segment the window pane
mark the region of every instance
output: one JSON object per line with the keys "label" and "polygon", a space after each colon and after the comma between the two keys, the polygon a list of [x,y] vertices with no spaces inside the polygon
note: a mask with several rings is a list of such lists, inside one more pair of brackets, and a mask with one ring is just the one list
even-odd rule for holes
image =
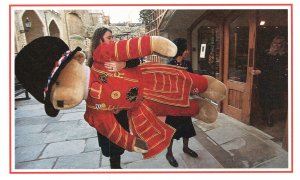
{"label": "window pane", "polygon": [[230,25],[229,56],[229,70],[228,78],[231,80],[239,81],[241,82],[245,82],[247,77],[247,68],[248,54],[249,32],[248,17],[246,14],[240,16],[233,21]]}
{"label": "window pane", "polygon": [[198,59],[198,63],[199,67],[198,68],[200,74],[205,74],[210,75],[214,77],[219,78],[219,56],[220,40],[219,33],[220,33],[215,23],[212,22],[207,20],[202,21],[202,25],[198,30],[198,38],[199,36],[198,43],[198,53],[199,51]]}

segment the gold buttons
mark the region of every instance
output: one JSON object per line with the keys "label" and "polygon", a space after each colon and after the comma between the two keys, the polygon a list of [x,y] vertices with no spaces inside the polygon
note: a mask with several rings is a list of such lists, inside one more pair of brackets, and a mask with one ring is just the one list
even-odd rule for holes
{"label": "gold buttons", "polygon": [[106,108],[107,107],[105,103],[101,103],[101,108]]}
{"label": "gold buttons", "polygon": [[118,91],[113,91],[111,94],[111,98],[114,99],[119,99],[121,95],[122,94]]}

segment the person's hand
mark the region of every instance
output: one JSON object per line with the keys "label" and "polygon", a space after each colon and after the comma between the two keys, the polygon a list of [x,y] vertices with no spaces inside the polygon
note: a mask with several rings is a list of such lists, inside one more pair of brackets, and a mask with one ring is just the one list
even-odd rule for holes
{"label": "person's hand", "polygon": [[261,74],[261,70],[252,70],[250,71],[251,75],[257,75]]}
{"label": "person's hand", "polygon": [[105,62],[104,65],[106,69],[107,67],[107,70],[111,72],[115,72],[119,71],[124,68],[125,68],[126,64],[126,62],[121,62],[112,61],[108,62]]}

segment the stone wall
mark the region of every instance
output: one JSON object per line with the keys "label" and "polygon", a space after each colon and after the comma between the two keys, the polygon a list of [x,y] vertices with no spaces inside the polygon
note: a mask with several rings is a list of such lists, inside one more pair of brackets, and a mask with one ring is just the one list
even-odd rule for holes
{"label": "stone wall", "polygon": [[[87,53],[90,46],[90,42],[93,34],[96,28],[104,26],[108,27],[112,30],[114,35],[124,35],[119,37],[119,39],[125,39],[129,38],[143,35],[145,32],[145,27],[141,24],[135,24],[125,23],[121,25],[107,24],[103,23],[109,23],[109,17],[104,15],[103,11],[81,10],[15,10],[15,14],[14,18],[15,24],[14,28],[15,40],[14,39],[15,47],[15,53],[18,53],[26,44],[39,37],[44,36],[49,36],[49,35],[61,38],[70,48],[71,50],[77,47],[77,46],[81,47]],[[22,32],[19,30],[24,30],[24,23],[27,17],[28,17],[32,25],[32,26],[29,32]],[[129,32],[125,36],[124,32]]]}
{"label": "stone wall", "polygon": [[[15,41],[15,53],[19,52],[26,44],[39,37],[44,36],[49,36],[49,35],[61,38],[71,49],[76,46],[80,46],[84,49],[88,48],[89,41],[88,37],[87,29],[91,29],[90,27],[94,26],[102,21],[95,19],[101,17],[101,15],[93,14],[93,16],[86,10],[22,10],[16,10],[14,17],[15,24],[14,29]],[[24,32],[24,23],[27,17],[28,17],[31,23],[31,28],[29,32]]]}

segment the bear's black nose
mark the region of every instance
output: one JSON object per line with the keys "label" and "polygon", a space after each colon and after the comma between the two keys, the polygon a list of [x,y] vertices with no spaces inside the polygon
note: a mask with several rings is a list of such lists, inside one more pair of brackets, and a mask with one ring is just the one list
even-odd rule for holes
{"label": "bear's black nose", "polygon": [[64,101],[62,100],[58,100],[57,102],[57,106],[61,108],[65,107],[64,106]]}

